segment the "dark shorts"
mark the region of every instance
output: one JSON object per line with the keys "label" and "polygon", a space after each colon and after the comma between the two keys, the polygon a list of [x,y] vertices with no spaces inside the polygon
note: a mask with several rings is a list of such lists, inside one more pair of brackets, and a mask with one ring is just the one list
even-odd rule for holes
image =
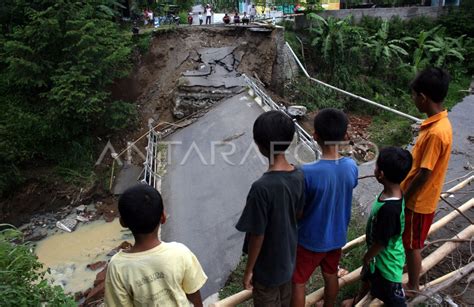
{"label": "dark shorts", "polygon": [[370,283],[370,294],[374,297],[379,299],[384,302],[384,306],[392,307],[407,306],[405,298],[405,294],[401,283],[395,283],[388,280],[383,277],[376,268],[374,273],[370,273],[368,269],[364,265],[362,280]]}
{"label": "dark shorts", "polygon": [[424,247],[424,243],[426,239],[434,217],[434,212],[430,214],[425,214],[417,213],[407,208],[405,210],[405,227],[403,235],[403,244],[406,249],[410,250],[417,249],[421,249]]}
{"label": "dark shorts", "polygon": [[273,287],[267,287],[258,283],[259,282],[253,281],[253,296],[254,306],[259,307],[274,307],[276,306],[289,307],[291,303],[292,283],[289,281],[281,286]]}
{"label": "dark shorts", "polygon": [[341,257],[341,249],[338,249],[326,252],[314,252],[304,248],[300,245],[297,246],[296,262],[296,266],[294,274],[292,279],[294,283],[298,284],[302,284],[306,283],[317,267],[321,265],[321,272],[328,274],[337,274],[338,269],[339,261]]}

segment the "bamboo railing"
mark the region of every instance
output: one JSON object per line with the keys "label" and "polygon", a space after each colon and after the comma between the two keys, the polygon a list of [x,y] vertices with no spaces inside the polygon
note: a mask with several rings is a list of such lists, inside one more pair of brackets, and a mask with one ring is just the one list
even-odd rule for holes
{"label": "bamboo railing", "polygon": [[[474,198],[472,198],[457,208],[459,211],[453,211],[448,214],[433,224],[430,228],[428,235],[430,235],[436,232],[457,217],[471,209],[474,205]],[[439,258],[440,252],[450,252],[456,248],[460,243],[458,242],[447,242],[423,260],[423,274],[441,260],[443,259],[443,257]],[[252,290],[244,290],[233,295],[216,302],[210,305],[212,307],[226,307],[235,306],[252,298]],[[358,281],[360,278],[361,267],[360,267],[346,275],[339,278],[339,286],[340,288]],[[312,306],[322,299],[324,294],[324,287],[311,293],[306,296],[306,306]],[[451,195],[468,185],[474,180],[474,176],[469,177],[445,192],[440,195],[444,197]],[[365,241],[365,234],[347,243],[342,249],[345,252],[364,243]],[[474,234],[474,226],[471,225],[458,235],[470,234],[471,238]],[[370,302],[366,296],[366,304]],[[458,236],[453,239],[460,239]],[[439,251],[442,247],[444,249]],[[438,261],[433,263],[436,259]]]}

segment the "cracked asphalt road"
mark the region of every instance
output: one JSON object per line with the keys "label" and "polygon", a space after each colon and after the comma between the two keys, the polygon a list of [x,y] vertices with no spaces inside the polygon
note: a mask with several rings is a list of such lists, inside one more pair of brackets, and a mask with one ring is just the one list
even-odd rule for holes
{"label": "cracked asphalt road", "polygon": [[215,106],[197,122],[171,135],[167,141],[179,142],[183,144],[170,146],[172,160],[163,179],[162,191],[166,210],[169,215],[169,220],[162,228],[162,236],[165,241],[177,241],[185,244],[196,254],[209,278],[201,293],[204,298],[218,291],[224,284],[229,274],[239,262],[243,240],[243,235],[234,228],[245,204],[246,197],[251,185],[267,168],[265,160],[253,147],[252,130],[253,122],[263,111],[247,94],[240,94]]}

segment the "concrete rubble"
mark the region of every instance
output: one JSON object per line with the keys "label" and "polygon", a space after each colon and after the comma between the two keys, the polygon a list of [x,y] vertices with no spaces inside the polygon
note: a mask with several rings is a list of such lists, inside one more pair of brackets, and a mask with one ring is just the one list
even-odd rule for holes
{"label": "concrete rubble", "polygon": [[[81,303],[80,306],[94,306],[101,303],[103,299],[104,295],[105,287],[105,281],[108,265],[108,261],[100,261],[95,263],[89,264],[87,267],[92,270],[97,270],[102,269],[97,274],[92,287],[87,290],[83,292],[79,292],[75,293],[75,301]],[[116,253],[121,250],[125,250],[131,248],[131,243],[124,241],[110,252],[107,255],[107,257],[111,257]]]}
{"label": "concrete rubble", "polygon": [[25,224],[18,228],[23,234],[26,241],[34,242],[39,241],[52,234],[63,231],[68,232],[74,231],[79,223],[86,223],[98,219],[102,214],[97,211],[96,206],[100,207],[101,203],[97,202],[98,203],[92,203],[88,205],[83,204],[76,207],[72,206],[68,206],[54,213],[45,213],[36,215],[31,218],[30,222]]}
{"label": "concrete rubble", "polygon": [[195,70],[185,71],[178,81],[178,87],[175,93],[173,115],[179,119],[190,115],[198,111],[209,107],[221,99],[228,98],[243,91],[245,83],[237,69],[244,55],[244,51],[236,51],[237,46],[229,46],[218,48],[205,48],[197,50],[199,63]]}
{"label": "concrete rubble", "polygon": [[92,263],[87,265],[87,268],[93,271],[95,271],[99,269],[100,268],[104,267],[107,263],[106,261],[97,261],[99,262]]}

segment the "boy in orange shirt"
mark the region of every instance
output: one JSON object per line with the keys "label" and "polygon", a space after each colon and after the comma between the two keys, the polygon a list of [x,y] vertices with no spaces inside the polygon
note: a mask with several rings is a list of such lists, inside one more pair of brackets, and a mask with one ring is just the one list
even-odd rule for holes
{"label": "boy in orange shirt", "polygon": [[405,193],[406,204],[405,215],[405,229],[403,235],[403,242],[405,247],[409,279],[405,289],[419,291],[419,278],[421,270],[421,251],[432,223],[439,198],[443,185],[450,157],[452,142],[452,130],[447,111],[444,108],[443,103],[448,91],[450,77],[446,71],[438,68],[428,68],[418,74],[411,84],[412,96],[418,110],[429,117],[421,124],[419,135],[412,152],[413,158],[412,168],[406,178],[400,186]]}

